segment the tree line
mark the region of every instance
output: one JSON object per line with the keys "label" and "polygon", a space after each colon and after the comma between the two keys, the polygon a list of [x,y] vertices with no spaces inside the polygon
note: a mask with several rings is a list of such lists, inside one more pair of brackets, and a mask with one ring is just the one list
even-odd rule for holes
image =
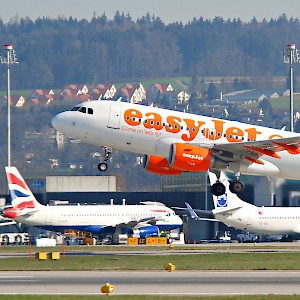
{"label": "tree line", "polygon": [[[293,42],[297,43],[300,39],[300,26],[299,19],[289,18],[284,14],[275,19],[265,20],[258,22],[254,17],[250,22],[244,23],[240,19],[226,20],[220,17],[209,20],[201,18],[195,18],[186,24],[179,22],[166,24],[158,17],[147,14],[134,21],[129,14],[121,13],[117,11],[111,21],[104,13],[100,16],[94,15],[91,20],[59,17],[57,19],[39,18],[33,21],[29,18],[15,18],[7,23],[0,22],[1,41],[5,44],[9,43],[13,44],[20,63],[14,67],[12,74],[12,89],[52,88],[59,87],[72,83],[88,83],[134,81],[140,81],[151,78],[161,78],[175,76],[244,76],[255,78],[267,78],[273,76],[286,76],[289,68],[283,63],[282,51],[286,44]],[[0,88],[5,89],[5,69],[2,65]]]}

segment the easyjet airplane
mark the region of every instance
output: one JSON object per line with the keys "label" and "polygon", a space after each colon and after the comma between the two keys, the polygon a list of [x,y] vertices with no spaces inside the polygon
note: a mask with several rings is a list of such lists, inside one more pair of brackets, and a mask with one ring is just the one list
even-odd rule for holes
{"label": "easyjet airplane", "polygon": [[[245,174],[277,177],[300,180],[300,147],[299,149],[300,135],[296,133],[238,122],[175,111],[149,106],[121,102],[119,98],[119,101],[92,101],[79,104],[70,110],[56,115],[52,120],[53,127],[68,136],[81,140],[87,143],[103,146],[105,151],[105,160],[97,166],[101,172],[106,170],[111,147],[121,150],[137,153],[145,154],[144,165],[146,170],[159,174],[176,175],[185,171],[196,172],[212,171],[219,177],[220,171],[230,171],[235,173],[235,178],[230,187],[233,192],[238,193],[243,190],[243,184],[239,179],[240,174]],[[212,194],[221,195],[225,193],[225,186],[218,180],[212,187]]]}
{"label": "easyjet airplane", "polygon": [[[214,209],[211,211],[192,209],[190,205],[186,202],[186,206],[190,213],[192,218],[196,220],[200,220],[219,221],[231,227],[258,234],[266,234],[270,235],[274,234],[283,235],[295,235],[300,234],[300,207],[259,207],[241,200],[237,195],[232,193],[229,188],[230,182],[227,176],[222,171],[219,180],[223,183],[226,188],[225,194],[220,196],[213,196],[214,205]],[[217,180],[215,174],[209,172],[210,184],[213,185]],[[197,212],[204,217],[200,217],[194,212]]]}
{"label": "easyjet airplane", "polygon": [[62,232],[67,229],[72,229],[95,233],[108,232],[115,229],[122,232],[122,230],[129,231],[131,230],[140,234],[140,237],[153,236],[158,235],[160,230],[170,230],[180,228],[182,224],[181,218],[175,214],[173,210],[160,203],[152,202],[144,202],[140,205],[69,205],[45,206],[39,203],[34,196],[19,172],[15,167],[6,167],[6,172],[10,194],[12,201],[12,207],[3,209],[3,218],[9,218],[17,222],[48,230]]}

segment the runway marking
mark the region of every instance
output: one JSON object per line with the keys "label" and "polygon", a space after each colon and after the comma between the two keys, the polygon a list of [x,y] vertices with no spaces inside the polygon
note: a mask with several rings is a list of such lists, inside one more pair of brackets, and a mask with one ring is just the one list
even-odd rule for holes
{"label": "runway marking", "polygon": [[0,279],[3,278],[24,278],[33,277],[35,276],[27,275],[0,275]]}
{"label": "runway marking", "polygon": [[[221,293],[191,293],[187,292],[179,293],[120,293],[116,292],[112,294],[115,295],[141,295],[162,296],[238,296],[259,295],[284,295],[291,296],[296,294],[294,293],[276,293],[272,292],[268,293],[236,293],[224,292],[220,294]],[[101,295],[101,292],[97,293],[93,292],[89,293],[77,293],[76,291],[76,295],[82,295],[80,296],[91,295]],[[45,295],[45,293],[42,293],[22,292],[22,295]],[[74,295],[74,293],[51,293],[47,292],[47,295]],[[20,293],[1,293],[1,295],[20,295]]]}

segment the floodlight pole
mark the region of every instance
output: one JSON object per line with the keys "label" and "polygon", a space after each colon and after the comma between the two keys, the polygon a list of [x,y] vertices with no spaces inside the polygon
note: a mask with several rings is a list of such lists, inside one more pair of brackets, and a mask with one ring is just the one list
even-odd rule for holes
{"label": "floodlight pole", "polygon": [[289,63],[290,65],[290,131],[294,132],[294,128],[293,105],[293,62],[299,62],[299,56],[298,51],[296,48],[295,44],[289,44],[285,47],[287,48],[283,50],[284,62],[285,63]]}
{"label": "floodlight pole", "polygon": [[9,50],[6,50],[7,54],[7,93],[8,112],[7,123],[8,121],[8,166],[11,166],[11,115],[10,110],[11,104],[10,85],[10,68],[9,59],[10,61],[9,54]]}
{"label": "floodlight pole", "polygon": [[4,49],[6,52],[6,56],[2,58],[1,56],[1,63],[7,65],[7,103],[8,113],[7,117],[8,137],[7,141],[8,143],[8,160],[7,165],[11,167],[11,111],[10,107],[11,105],[10,84],[10,65],[13,64],[18,63],[16,55],[12,44],[6,44],[4,45]]}

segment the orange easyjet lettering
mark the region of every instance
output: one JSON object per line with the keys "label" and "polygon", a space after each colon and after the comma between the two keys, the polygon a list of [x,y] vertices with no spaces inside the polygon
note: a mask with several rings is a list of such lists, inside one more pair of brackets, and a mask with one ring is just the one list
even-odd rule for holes
{"label": "orange easyjet lettering", "polygon": [[254,141],[256,140],[256,136],[262,133],[262,132],[256,130],[256,128],[248,128],[250,129],[245,129],[245,133],[246,132],[248,133],[248,137],[249,141]]}
{"label": "orange easyjet lettering", "polygon": [[198,125],[195,125],[195,121],[191,119],[184,119],[182,120],[186,123],[187,129],[188,127],[189,136],[186,134],[184,134],[180,137],[185,141],[190,141],[194,140],[198,133],[201,126],[205,124],[205,122],[201,121],[197,121]]}
{"label": "orange easyjet lettering", "polygon": [[[255,141],[258,135],[262,134],[262,132],[253,127],[244,129],[244,130],[238,127],[228,127],[225,131],[224,126],[226,121],[214,119],[210,120],[214,123],[213,128],[205,127],[206,123],[207,122],[186,118],[181,119],[180,117],[170,115],[166,117],[166,122],[164,123],[162,116],[156,112],[149,112],[145,113],[143,122],[142,123],[143,113],[136,109],[129,109],[124,112],[124,119],[127,124],[131,126],[138,126],[142,124],[147,129],[155,129],[157,132],[164,129],[168,132],[176,134],[182,131],[181,139],[185,141],[192,141],[196,138],[201,128],[201,134],[206,138],[212,140],[217,140],[224,137],[230,142],[241,142],[245,140],[251,141]],[[278,137],[275,135],[269,137],[271,138]]]}
{"label": "orange easyjet lettering", "polygon": [[178,117],[172,116],[168,116],[166,120],[167,121],[167,125],[165,127],[166,131],[169,132],[176,133],[180,132],[181,127],[179,122],[182,120]]}
{"label": "orange easyjet lettering", "polygon": [[146,113],[145,116],[148,117],[152,116],[152,118],[149,118],[144,121],[144,127],[148,129],[152,129],[153,128],[157,130],[161,130],[163,128],[162,123],[162,118],[159,114],[155,113]]}
{"label": "orange easyjet lettering", "polygon": [[127,124],[133,126],[137,126],[141,124],[140,120],[142,117],[143,116],[141,112],[135,109],[128,109],[124,114],[125,120]]}
{"label": "orange easyjet lettering", "polygon": [[228,141],[231,142],[242,142],[242,139],[244,135],[244,133],[242,129],[235,127],[229,127],[226,131],[226,136]]}

